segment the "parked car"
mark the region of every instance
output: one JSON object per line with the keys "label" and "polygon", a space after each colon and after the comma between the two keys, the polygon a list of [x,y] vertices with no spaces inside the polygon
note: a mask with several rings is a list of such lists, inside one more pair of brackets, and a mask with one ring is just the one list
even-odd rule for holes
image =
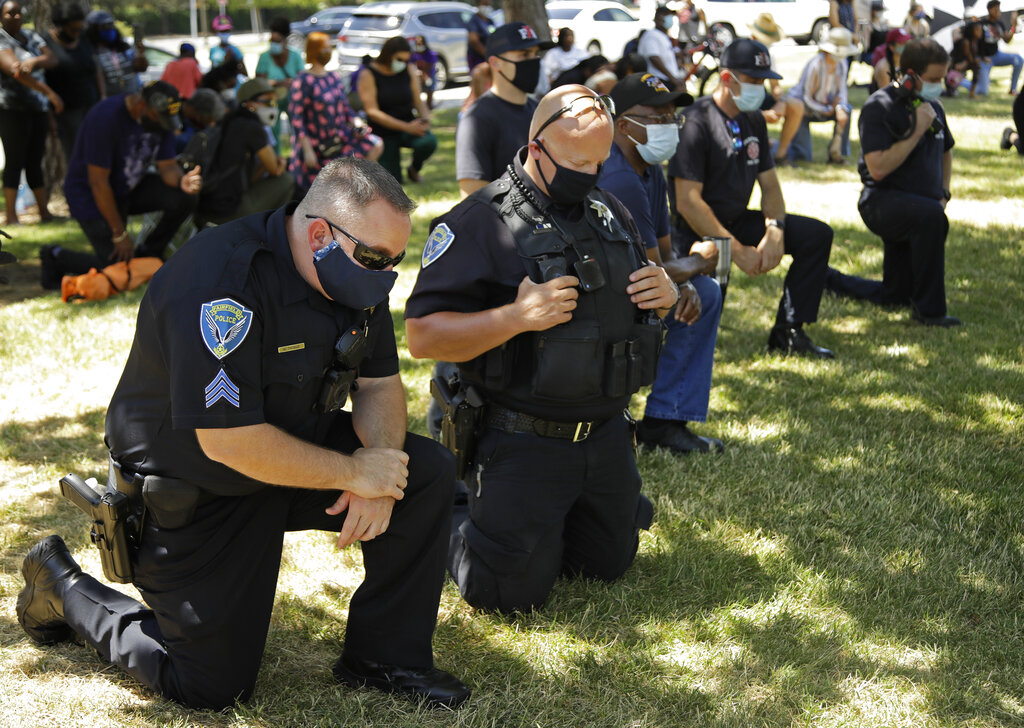
{"label": "parked car", "polygon": [[568,27],[574,31],[575,45],[593,54],[601,54],[613,61],[620,58],[626,44],[645,30],[653,27],[653,12],[651,18],[642,20],[624,7],[621,3],[610,0],[553,0],[546,5],[552,37],[563,27]]}
{"label": "parked car", "polygon": [[762,13],[769,12],[788,37],[803,45],[812,40],[816,42],[826,36],[829,28],[829,0],[697,0],[696,5],[704,11],[710,32],[725,46],[737,37],[749,37],[749,25]]}
{"label": "parked car", "polygon": [[302,21],[290,23],[290,32],[287,40],[287,44],[296,48],[304,47],[306,37],[312,32],[317,31],[326,33],[332,37],[338,33],[356,9],[355,5],[331,7],[321,10]]}
{"label": "parked car", "polygon": [[466,24],[476,9],[463,2],[444,1],[434,2],[374,2],[361,6],[354,12],[338,35],[338,62],[343,75],[352,72],[359,66],[364,55],[376,56],[384,42],[389,38],[400,35],[410,39],[418,35],[423,35],[431,49],[438,53],[436,88],[446,88],[451,82],[469,80],[469,71],[466,58],[467,38]]}

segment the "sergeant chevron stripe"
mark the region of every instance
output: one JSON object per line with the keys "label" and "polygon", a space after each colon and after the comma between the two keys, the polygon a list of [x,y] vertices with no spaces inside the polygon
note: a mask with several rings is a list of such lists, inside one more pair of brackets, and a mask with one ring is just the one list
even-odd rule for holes
{"label": "sergeant chevron stripe", "polygon": [[206,407],[209,408],[220,399],[224,399],[237,408],[240,404],[239,394],[240,390],[228,377],[223,369],[221,369],[211,382],[205,389],[206,400]]}

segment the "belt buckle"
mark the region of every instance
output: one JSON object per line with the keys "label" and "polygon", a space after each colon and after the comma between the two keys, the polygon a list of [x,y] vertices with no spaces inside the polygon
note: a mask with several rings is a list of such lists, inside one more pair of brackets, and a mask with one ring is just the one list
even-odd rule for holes
{"label": "belt buckle", "polygon": [[592,426],[592,422],[578,422],[572,438],[572,442],[581,442],[587,439],[591,431]]}

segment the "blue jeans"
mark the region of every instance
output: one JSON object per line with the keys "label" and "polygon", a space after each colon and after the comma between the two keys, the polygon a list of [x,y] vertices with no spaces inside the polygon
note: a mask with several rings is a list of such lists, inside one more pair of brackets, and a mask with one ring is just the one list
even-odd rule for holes
{"label": "blue jeans", "polygon": [[[795,161],[801,160],[812,161],[812,143],[809,123],[831,121],[835,127],[835,120],[830,117],[826,118],[818,117],[809,108],[805,113],[800,126],[790,145],[788,152],[788,159]],[[842,134],[840,153],[845,157],[850,155],[850,128],[853,124],[852,114]],[[853,107],[844,107],[849,114]]]}
{"label": "blue jeans", "polygon": [[647,400],[645,416],[661,419],[691,422],[703,422],[707,420],[708,406],[712,377],[713,360],[722,308],[722,294],[718,283],[711,277],[699,274],[690,280],[696,288],[702,303],[702,313],[697,321],[689,325],[667,316],[665,320],[668,329],[658,364],[657,376]]}
{"label": "blue jeans", "polygon": [[1010,91],[1016,91],[1024,60],[1020,54],[1009,53],[1001,51],[994,54],[988,62],[980,59],[976,90],[977,94],[987,94],[989,89],[991,68],[995,66],[1012,66],[1013,70],[1010,85]]}

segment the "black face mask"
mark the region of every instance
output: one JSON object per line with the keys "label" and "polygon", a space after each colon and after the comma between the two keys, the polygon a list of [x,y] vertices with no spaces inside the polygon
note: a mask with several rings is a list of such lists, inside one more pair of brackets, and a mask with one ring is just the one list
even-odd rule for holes
{"label": "black face mask", "polygon": [[503,77],[517,88],[527,94],[533,93],[539,81],[541,64],[540,58],[532,58],[520,61],[506,61],[514,64],[516,68],[514,78],[511,79],[503,73],[499,71]]}
{"label": "black face mask", "polygon": [[318,279],[328,296],[337,303],[350,308],[359,310],[368,309],[386,300],[398,276],[395,271],[377,271],[364,268],[355,263],[335,240],[332,243],[314,254],[314,266]]}
{"label": "black face mask", "polygon": [[546,179],[539,163],[537,168],[547,188],[547,194],[556,204],[565,206],[578,204],[583,201],[596,186],[601,170],[602,165],[598,165],[598,171],[593,174],[586,173],[564,167],[558,164],[547,151],[542,142],[534,139],[538,146],[547,156],[555,167],[555,172],[551,180]]}
{"label": "black face mask", "polygon": [[69,44],[77,40],[77,36],[72,36],[65,31],[60,29],[57,34],[58,39],[65,44]]}
{"label": "black face mask", "polygon": [[158,120],[155,120],[147,116],[140,117],[139,123],[147,133],[162,134],[167,131]]}

